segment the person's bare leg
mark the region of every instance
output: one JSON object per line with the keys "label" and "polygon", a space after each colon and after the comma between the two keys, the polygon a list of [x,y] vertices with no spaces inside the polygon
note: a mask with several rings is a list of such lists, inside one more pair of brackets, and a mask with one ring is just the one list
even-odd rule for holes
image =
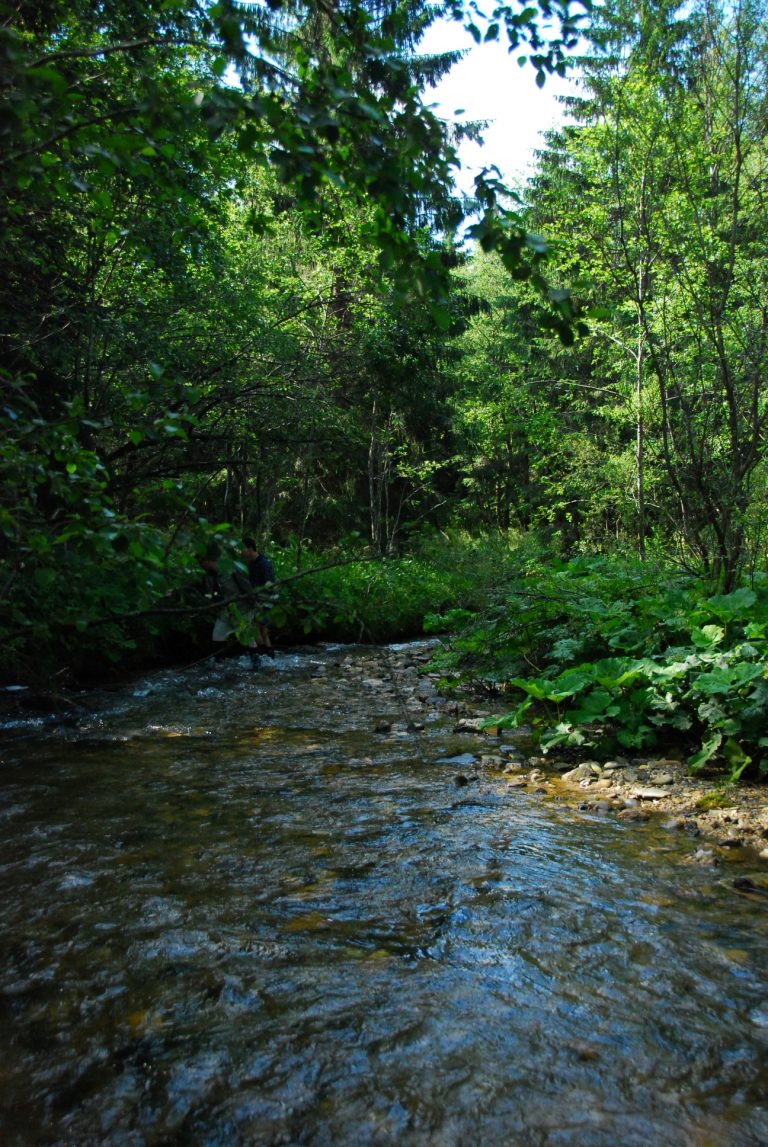
{"label": "person's bare leg", "polygon": [[271,642],[268,627],[264,625],[259,625],[259,650],[268,656],[273,659],[275,655]]}

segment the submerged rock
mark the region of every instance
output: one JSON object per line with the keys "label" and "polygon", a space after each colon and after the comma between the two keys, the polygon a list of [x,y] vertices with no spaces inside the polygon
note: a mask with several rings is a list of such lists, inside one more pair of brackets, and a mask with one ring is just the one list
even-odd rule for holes
{"label": "submerged rock", "polygon": [[468,776],[461,774],[457,774],[455,781],[457,787],[462,787],[468,785],[468,784],[477,782],[479,778],[476,774]]}
{"label": "submerged rock", "polygon": [[638,806],[633,807],[631,805],[620,810],[617,815],[619,819],[626,821],[646,821],[650,819],[650,814],[644,809]]}
{"label": "submerged rock", "polygon": [[475,764],[477,760],[476,756],[470,753],[463,753],[454,756],[438,758],[437,763],[441,765],[451,764],[463,767],[467,767]]}

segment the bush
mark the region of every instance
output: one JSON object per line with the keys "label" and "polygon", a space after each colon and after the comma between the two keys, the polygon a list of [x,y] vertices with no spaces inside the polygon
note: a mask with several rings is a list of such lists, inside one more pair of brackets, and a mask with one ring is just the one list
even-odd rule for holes
{"label": "bush", "polygon": [[[426,630],[447,629],[448,620],[443,620],[443,612],[457,604],[471,611],[486,605],[501,568],[511,568],[515,548],[502,539],[471,539],[458,535],[452,538],[440,536],[423,539],[411,556],[382,559],[345,557],[344,551],[309,553],[306,575],[292,581],[291,557],[287,551],[274,553],[277,577],[288,579],[281,588],[269,620],[284,642],[311,637],[341,641],[382,642],[417,637],[425,633],[425,619],[431,619]],[[331,568],[321,568],[336,558],[341,563]]]}
{"label": "bush", "polygon": [[750,765],[768,774],[768,646],[768,576],[727,595],[711,595],[703,583],[664,568],[616,558],[579,558],[566,563],[547,565],[533,561],[507,586],[497,602],[463,627],[435,663],[452,680],[473,679],[512,696],[517,704],[492,723],[507,727],[531,722],[544,750],[560,745],[599,747],[603,750],[652,748],[663,739],[680,741],[687,747],[689,768],[696,770],[713,761],[725,767],[733,781]]}

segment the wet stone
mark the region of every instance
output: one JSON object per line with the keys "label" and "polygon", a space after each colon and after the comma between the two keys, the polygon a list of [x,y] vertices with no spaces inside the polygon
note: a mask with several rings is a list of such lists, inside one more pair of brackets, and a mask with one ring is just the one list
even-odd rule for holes
{"label": "wet stone", "polygon": [[684,817],[676,816],[661,822],[663,828],[669,831],[680,831],[684,830],[686,826]]}
{"label": "wet stone", "polygon": [[650,801],[663,799],[668,796],[667,790],[656,787],[649,786],[633,789],[632,796],[640,800],[650,800]]}
{"label": "wet stone", "polygon": [[701,848],[694,853],[691,858],[692,863],[704,866],[710,865],[713,866],[717,865],[718,859],[713,849],[709,848]]}
{"label": "wet stone", "polygon": [[477,760],[476,756],[470,753],[464,753],[453,756],[438,758],[437,763],[441,765],[454,765],[463,767],[467,767],[475,764]]}
{"label": "wet stone", "polygon": [[612,811],[613,807],[612,803],[609,800],[603,799],[591,803],[590,807],[596,812],[605,815]]}
{"label": "wet stone", "polygon": [[591,781],[594,776],[590,762],[583,762],[574,768],[563,774],[562,780],[578,783],[584,781]]}
{"label": "wet stone", "polygon": [[461,718],[454,727],[454,732],[469,732],[482,733],[482,725],[485,719],[481,716],[476,718]]}
{"label": "wet stone", "polygon": [[459,787],[463,787],[476,782],[480,779],[476,774],[470,775],[458,774],[455,778],[455,784]]}
{"label": "wet stone", "polygon": [[618,818],[624,821],[646,821],[650,819],[650,814],[644,809],[640,807],[625,807],[617,813]]}

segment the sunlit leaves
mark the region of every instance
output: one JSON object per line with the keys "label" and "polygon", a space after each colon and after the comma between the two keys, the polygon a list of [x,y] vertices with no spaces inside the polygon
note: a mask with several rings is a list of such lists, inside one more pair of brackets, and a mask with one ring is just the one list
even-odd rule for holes
{"label": "sunlit leaves", "polygon": [[[509,673],[503,682],[510,699],[509,711],[489,718],[490,724],[513,725],[532,721],[543,746],[592,744],[609,753],[614,745],[647,749],[663,735],[669,742],[679,738],[693,770],[713,761],[724,763],[734,780],[754,762],[768,770],[768,759],[763,755],[764,725],[768,717],[768,643],[743,640],[747,631],[768,620],[768,593],[743,588],[729,595],[709,598],[692,579],[670,579],[654,584],[637,564],[580,559],[556,571],[539,569],[534,594],[524,578],[508,592],[506,603],[493,617],[480,615],[454,643],[458,664],[482,632],[482,653],[474,671],[497,681],[499,664],[525,666],[526,673]],[[727,631],[721,626],[700,620],[719,615],[727,624]]]}

